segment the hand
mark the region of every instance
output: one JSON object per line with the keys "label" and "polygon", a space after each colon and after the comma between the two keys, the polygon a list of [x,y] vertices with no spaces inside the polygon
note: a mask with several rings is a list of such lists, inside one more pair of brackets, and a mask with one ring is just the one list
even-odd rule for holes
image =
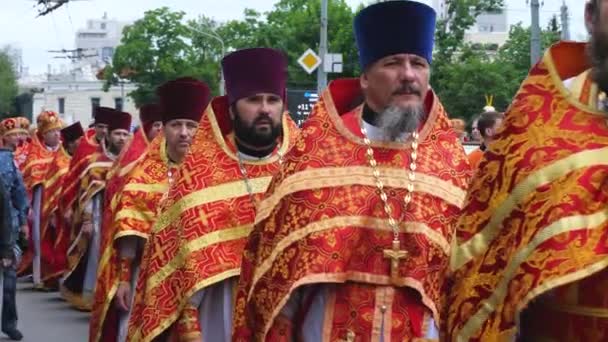
{"label": "hand", "polygon": [[13,263],[12,259],[8,258],[3,258],[2,261],[2,267],[6,268],[10,267]]}
{"label": "hand", "polygon": [[91,222],[89,221],[85,221],[84,223],[83,221],[82,227],[81,229],[83,234],[87,236],[91,236],[93,232],[93,226]]}
{"label": "hand", "polygon": [[29,240],[29,228],[27,224],[20,226],[20,231],[23,233],[26,240]]}
{"label": "hand", "polygon": [[73,213],[72,209],[69,209],[64,213],[63,217],[64,221],[68,223],[71,222],[72,215]]}
{"label": "hand", "polygon": [[115,297],[115,304],[117,308],[123,311],[129,311],[130,295],[131,291],[130,284],[129,284],[125,282],[121,282],[118,287]]}

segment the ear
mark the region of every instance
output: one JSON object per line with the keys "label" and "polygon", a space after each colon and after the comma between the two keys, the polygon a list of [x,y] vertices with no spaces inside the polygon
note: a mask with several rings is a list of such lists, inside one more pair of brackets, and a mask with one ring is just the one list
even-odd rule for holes
{"label": "ear", "polygon": [[234,104],[229,106],[229,116],[232,122],[233,121],[235,120],[235,116],[233,108],[237,105],[236,104],[235,102]]}
{"label": "ear", "polygon": [[493,133],[493,129],[491,128],[486,128],[484,132],[484,136],[489,137],[490,135],[491,137]]}
{"label": "ear", "polygon": [[366,72],[363,72],[360,76],[360,86],[362,90],[366,90],[368,88],[369,84],[369,80],[368,80]]}

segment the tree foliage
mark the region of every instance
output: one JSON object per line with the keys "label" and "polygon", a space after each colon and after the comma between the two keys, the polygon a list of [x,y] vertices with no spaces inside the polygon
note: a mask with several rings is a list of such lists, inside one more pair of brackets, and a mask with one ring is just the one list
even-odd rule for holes
{"label": "tree foliage", "polygon": [[[314,86],[316,82],[316,74],[308,75],[297,63],[298,58],[309,48],[318,51],[319,45],[320,21],[320,1],[306,0],[281,0],[275,5],[273,10],[265,14],[249,9],[245,11],[245,19],[230,21],[218,29],[218,33],[225,38],[227,45],[232,49],[238,49],[263,46],[280,49],[287,54],[289,62],[289,84],[296,86]],[[328,52],[343,53],[344,69],[343,75],[329,75],[342,77],[355,75],[358,71],[357,52],[353,36],[352,25],[354,13],[344,0],[333,0],[328,3]]]}
{"label": "tree foliage", "polygon": [[[492,96],[494,100],[493,106],[500,111],[506,110],[516,92],[528,73],[531,66],[530,47],[530,28],[519,24],[511,26],[507,42],[495,53],[491,51],[479,51],[469,44],[451,42],[457,44],[456,53],[443,53],[439,48],[436,55],[441,56],[434,61],[432,83],[450,116],[464,118],[469,122],[480,113],[485,105],[486,96]],[[548,24],[541,34],[543,50],[559,40],[560,34],[557,22],[554,17]]]}
{"label": "tree foliage", "polygon": [[14,108],[14,102],[18,91],[17,78],[16,72],[10,56],[10,47],[5,47],[0,50],[0,119],[13,114]]}
{"label": "tree foliage", "polygon": [[[529,27],[525,27],[520,23],[510,28],[509,37],[508,41],[500,48],[498,55],[499,62],[506,64],[511,64],[515,69],[514,77],[521,81],[525,78],[531,66],[531,51],[530,47],[531,41],[531,33]],[[560,39],[560,32],[558,27],[550,27],[554,25],[550,21],[549,27],[541,32],[541,38],[542,50],[545,50]]]}
{"label": "tree foliage", "polygon": [[193,44],[193,38],[195,34],[183,21],[185,12],[172,12],[167,7],[145,12],[144,17],[133,24],[125,28],[121,44],[116,50],[111,66],[105,70],[106,87],[117,83],[121,77],[137,84],[138,88],[130,94],[138,105],[149,102],[154,101],[156,87],[169,80],[184,76],[189,76],[207,80],[210,86],[217,85],[217,66],[213,56],[200,47]]}
{"label": "tree foliage", "polygon": [[[255,47],[272,47],[286,52],[289,62],[289,86],[293,88],[315,88],[316,74],[308,75],[297,63],[297,59],[308,48],[319,51],[320,0],[279,0],[270,12],[263,13],[250,9],[245,9],[243,19],[221,23],[204,16],[185,22],[183,12],[172,12],[167,7],[146,12],[144,17],[125,29],[121,45],[117,49],[111,67],[106,70],[107,86],[117,81],[118,75],[138,84],[138,89],[130,95],[140,104],[153,99],[154,89],[165,81],[181,76],[193,76],[205,80],[217,95],[220,71],[220,61],[224,54],[239,49]],[[530,31],[519,23],[510,29],[508,42],[498,50],[482,50],[465,42],[465,34],[474,24],[479,13],[499,10],[504,4],[504,0],[447,0],[445,16],[438,18],[431,83],[451,116],[469,119],[480,112],[485,104],[485,95],[493,95],[498,110],[505,110],[530,68]],[[357,9],[350,8],[344,0],[330,0],[328,8],[328,52],[343,53],[344,69],[342,74],[330,74],[329,78],[359,76],[358,56],[352,25]],[[559,38],[559,24],[554,17],[542,35],[544,49]]]}

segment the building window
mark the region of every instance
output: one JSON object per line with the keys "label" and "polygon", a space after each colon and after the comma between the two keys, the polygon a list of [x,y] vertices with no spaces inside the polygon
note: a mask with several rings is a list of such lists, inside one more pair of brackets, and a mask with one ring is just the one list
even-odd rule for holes
{"label": "building window", "polygon": [[121,97],[119,97],[114,99],[115,103],[115,109],[119,111],[123,111],[123,98]]}
{"label": "building window", "polygon": [[102,30],[106,30],[106,23],[104,22],[101,23],[101,28]]}
{"label": "building window", "polygon": [[111,61],[113,57],[114,52],[114,48],[112,47],[103,47],[102,50],[102,60],[107,61]]}
{"label": "building window", "polygon": [[100,106],[100,98],[96,97],[92,97],[91,100],[92,112],[90,113],[94,113],[95,109],[95,108]]}
{"label": "building window", "polygon": [[64,114],[65,112],[65,97],[64,99],[63,97],[58,99],[58,110],[59,114]]}
{"label": "building window", "polygon": [[108,35],[105,33],[98,33],[86,32],[77,33],[79,38],[88,39],[104,38]]}

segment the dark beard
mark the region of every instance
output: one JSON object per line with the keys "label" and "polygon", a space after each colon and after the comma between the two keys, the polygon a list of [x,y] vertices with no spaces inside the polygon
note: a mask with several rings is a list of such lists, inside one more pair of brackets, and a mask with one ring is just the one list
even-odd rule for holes
{"label": "dark beard", "polygon": [[415,132],[419,126],[422,120],[423,120],[424,110],[422,106],[416,106],[402,107],[392,106],[389,107],[379,114],[377,121],[378,127],[383,129],[388,135],[391,141],[396,141],[402,134]]}
{"label": "dark beard", "polygon": [[604,28],[600,20],[596,17],[594,25],[593,32],[589,45],[589,54],[592,66],[591,73],[592,80],[596,83],[601,91],[608,92],[608,30]]}
{"label": "dark beard", "polygon": [[256,131],[255,124],[264,119],[270,120],[270,118],[262,116],[259,117],[249,126],[241,120],[239,114],[235,112],[234,127],[235,135],[239,140],[248,145],[262,148],[277,144],[277,139],[282,133],[282,123],[275,125],[273,125],[270,131],[260,132]]}

